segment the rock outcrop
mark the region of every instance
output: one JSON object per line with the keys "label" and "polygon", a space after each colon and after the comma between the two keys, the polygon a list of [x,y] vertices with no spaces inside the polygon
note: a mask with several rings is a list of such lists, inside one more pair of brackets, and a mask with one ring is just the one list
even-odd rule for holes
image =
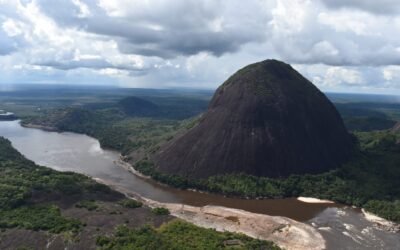
{"label": "rock outcrop", "polygon": [[172,140],[161,148],[153,157],[158,170],[164,173],[175,174],[190,178],[204,178],[214,175],[234,173],[244,173],[259,176],[280,177],[292,174],[315,173],[321,172],[337,167],[351,156],[354,144],[352,138],[348,133],[339,114],[333,105],[321,91],[289,65],[276,60],[268,60],[249,65],[238,71],[217,89],[210,103],[208,110],[202,117],[197,125],[182,135]]}

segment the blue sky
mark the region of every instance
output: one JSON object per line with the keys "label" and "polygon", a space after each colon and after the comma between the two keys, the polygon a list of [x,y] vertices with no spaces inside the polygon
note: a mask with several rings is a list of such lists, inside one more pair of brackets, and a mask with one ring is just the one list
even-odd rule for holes
{"label": "blue sky", "polygon": [[0,0],[0,85],[15,83],[88,84],[159,88],[181,87],[196,88],[215,88],[238,69],[250,63],[270,58],[276,58],[291,64],[321,89],[326,91],[400,94],[400,4],[398,0],[254,0],[243,1],[201,0],[15,0]]}

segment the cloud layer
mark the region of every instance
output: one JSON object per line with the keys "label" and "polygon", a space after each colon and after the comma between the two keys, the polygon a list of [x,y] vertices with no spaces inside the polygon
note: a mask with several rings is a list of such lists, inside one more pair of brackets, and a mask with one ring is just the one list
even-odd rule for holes
{"label": "cloud layer", "polygon": [[396,35],[400,33],[400,4],[393,0],[374,1],[364,0],[340,1],[322,0],[318,1],[304,0],[251,0],[247,1],[197,0],[155,0],[151,1],[137,0],[67,0],[63,1],[45,0],[0,0],[0,72],[3,76],[0,83],[19,82],[105,83],[136,87],[216,87],[229,75],[246,64],[268,58],[278,58],[292,64],[322,89],[332,91],[375,91],[390,92],[399,88],[400,73],[400,37]]}

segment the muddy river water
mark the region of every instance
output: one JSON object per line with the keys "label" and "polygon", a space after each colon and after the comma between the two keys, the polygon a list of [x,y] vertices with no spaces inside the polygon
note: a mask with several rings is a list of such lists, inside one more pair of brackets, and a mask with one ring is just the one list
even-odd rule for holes
{"label": "muddy river water", "polygon": [[61,171],[71,171],[85,174],[105,181],[119,187],[133,192],[156,201],[174,203],[181,203],[195,206],[216,205],[241,209],[256,213],[284,216],[310,224],[318,229],[326,240],[329,249],[400,249],[400,233],[393,233],[378,229],[370,222],[366,220],[360,210],[336,204],[322,203],[306,203],[294,199],[248,200],[233,198],[228,198],[218,195],[180,190],[160,185],[154,182],[137,177],[115,163],[119,158],[119,153],[101,149],[99,142],[95,139],[84,135],[72,133],[57,133],[22,127],[18,121],[1,121],[0,126],[0,136],[7,138],[12,142],[13,146],[28,158],[40,165],[46,166]]}

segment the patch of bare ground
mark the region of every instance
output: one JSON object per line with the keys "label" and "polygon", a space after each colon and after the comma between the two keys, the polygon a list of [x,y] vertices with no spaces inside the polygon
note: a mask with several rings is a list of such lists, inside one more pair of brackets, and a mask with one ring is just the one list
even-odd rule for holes
{"label": "patch of bare ground", "polygon": [[151,201],[147,201],[149,206],[162,206],[168,208],[172,215],[199,226],[207,228],[212,228],[218,231],[225,231],[241,233],[257,239],[272,241],[281,247],[288,250],[319,249],[325,249],[326,245],[325,241],[319,232],[315,229],[307,224],[301,223],[285,217],[273,216],[252,213],[242,210],[216,206],[193,207],[188,205],[159,203]]}
{"label": "patch of bare ground", "polygon": [[47,201],[60,206],[63,216],[80,220],[83,224],[82,230],[78,234],[69,233],[53,234],[42,231],[36,231],[20,229],[8,229],[0,232],[0,249],[8,250],[21,248],[34,249],[48,249],[52,250],[67,249],[86,249],[84,250],[96,249],[96,238],[101,235],[112,235],[117,225],[126,225],[129,227],[134,228],[146,225],[153,225],[157,227],[164,223],[174,218],[168,215],[158,216],[153,214],[148,207],[133,208],[127,208],[122,206],[117,203],[110,197],[102,197],[104,200],[95,200],[98,209],[90,211],[85,208],[79,208],[75,206],[77,201],[83,197],[68,197],[68,199],[57,199],[53,202]]}

